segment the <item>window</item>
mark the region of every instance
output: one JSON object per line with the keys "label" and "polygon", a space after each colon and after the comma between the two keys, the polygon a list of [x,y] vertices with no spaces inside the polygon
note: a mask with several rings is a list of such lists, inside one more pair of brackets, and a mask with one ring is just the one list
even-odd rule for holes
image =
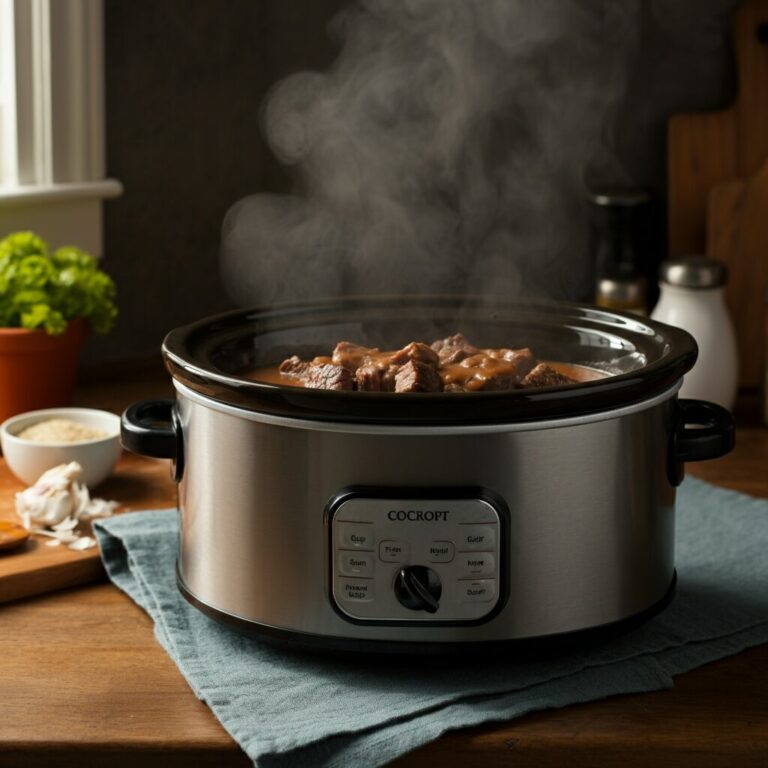
{"label": "window", "polygon": [[0,0],[0,185],[16,183],[15,159],[16,155],[15,101],[15,88],[14,39],[13,32],[14,20],[12,0]]}
{"label": "window", "polygon": [[0,0],[0,235],[15,229],[35,229],[54,244],[75,243],[96,253],[101,253],[101,200],[121,194],[120,182],[105,178],[103,67],[103,0]]}

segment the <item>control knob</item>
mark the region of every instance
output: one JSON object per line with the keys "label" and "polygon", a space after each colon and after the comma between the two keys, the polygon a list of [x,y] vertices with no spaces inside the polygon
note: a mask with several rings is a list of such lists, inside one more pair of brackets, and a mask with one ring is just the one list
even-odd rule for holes
{"label": "control knob", "polygon": [[405,607],[411,610],[423,610],[429,613],[435,613],[438,609],[442,589],[439,576],[430,568],[423,566],[407,566],[402,568],[396,576],[394,588],[397,599]]}

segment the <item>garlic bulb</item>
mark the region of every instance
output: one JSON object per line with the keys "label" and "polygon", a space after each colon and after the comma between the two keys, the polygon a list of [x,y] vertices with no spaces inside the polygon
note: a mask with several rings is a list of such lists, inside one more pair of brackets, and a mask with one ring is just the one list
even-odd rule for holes
{"label": "garlic bulb", "polygon": [[28,529],[34,526],[53,526],[60,523],[72,514],[75,509],[75,497],[73,493],[73,487],[82,470],[77,461],[57,466],[43,473],[34,485],[21,492],[16,494],[16,512]]}
{"label": "garlic bulb", "polygon": [[110,516],[118,506],[117,502],[91,498],[87,487],[77,481],[83,470],[79,463],[71,462],[53,468],[43,473],[34,485],[16,494],[16,511],[26,528],[58,539],[64,543],[74,542],[78,537],[74,532],[79,522]]}

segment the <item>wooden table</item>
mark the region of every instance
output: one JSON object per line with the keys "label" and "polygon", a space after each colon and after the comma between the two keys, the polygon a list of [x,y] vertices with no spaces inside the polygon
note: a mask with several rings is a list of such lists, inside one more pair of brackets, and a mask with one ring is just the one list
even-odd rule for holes
{"label": "wooden table", "polygon": [[[197,700],[167,655],[154,640],[151,621],[132,601],[106,582],[0,606],[0,766],[156,766],[245,766],[251,764],[205,706]],[[395,762],[399,768],[431,766],[504,766],[548,768],[558,766],[670,766],[688,768],[768,766],[768,644],[677,677],[674,690],[623,696],[528,716],[515,721],[453,732]],[[701,478],[755,495],[768,498],[768,429],[743,425],[735,452],[725,459],[690,468]],[[112,489],[130,497],[133,508],[167,506],[175,502],[165,463],[125,456]],[[80,403],[117,410],[132,400],[166,391],[167,384],[156,377],[132,383],[84,387],[80,393]],[[4,466],[0,466],[0,493],[13,484]],[[739,419],[754,423],[755,405]]]}

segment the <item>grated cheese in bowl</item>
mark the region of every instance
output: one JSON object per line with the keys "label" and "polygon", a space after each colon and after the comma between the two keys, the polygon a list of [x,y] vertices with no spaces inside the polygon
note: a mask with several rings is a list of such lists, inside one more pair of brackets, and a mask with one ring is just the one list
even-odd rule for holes
{"label": "grated cheese in bowl", "polygon": [[90,427],[75,421],[63,418],[52,418],[34,424],[21,431],[17,436],[21,439],[50,444],[63,443],[76,443],[108,437],[107,433],[102,430]]}

